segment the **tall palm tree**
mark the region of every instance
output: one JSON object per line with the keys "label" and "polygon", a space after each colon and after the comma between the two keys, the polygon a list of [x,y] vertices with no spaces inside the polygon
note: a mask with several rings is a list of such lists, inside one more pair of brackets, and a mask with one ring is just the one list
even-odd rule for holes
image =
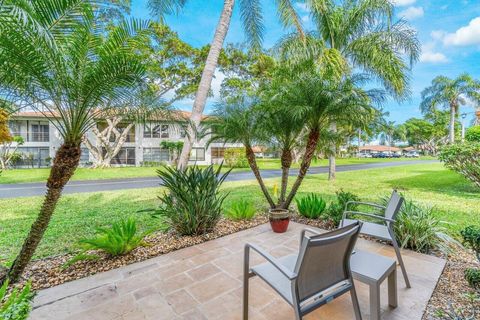
{"label": "tall palm tree", "polygon": [[[369,74],[374,78],[382,82],[385,89],[399,99],[405,96],[408,92],[408,70],[412,63],[418,59],[420,52],[420,47],[415,31],[402,20],[394,22],[393,16],[394,10],[391,0],[344,0],[340,1],[328,0],[304,0],[310,10],[310,15],[317,30],[309,35],[320,40],[324,50],[318,50],[317,63],[324,67],[331,61],[337,60],[337,64],[333,70],[333,74],[341,75],[358,69]],[[334,161],[335,153],[330,156],[330,179],[335,177],[335,165]],[[334,121],[330,124],[332,132],[336,131],[336,125]],[[297,41],[301,46],[303,41]],[[316,43],[312,41],[308,43]]]}
{"label": "tall palm tree", "polygon": [[8,273],[8,278],[13,281],[17,280],[31,259],[47,228],[63,189],[72,176],[79,163],[82,137],[95,123],[95,118],[103,112],[110,111],[108,105],[123,105],[122,101],[127,100],[143,81],[145,69],[142,63],[131,49],[144,41],[150,23],[135,20],[121,22],[115,25],[108,25],[108,33],[101,21],[96,19],[98,9],[104,9],[109,4],[102,4],[98,1],[78,0],[52,0],[46,1],[24,0],[4,0],[0,10],[0,94],[19,106],[33,108],[47,115],[54,116],[53,124],[64,140],[55,155],[47,182],[47,190],[41,209]]}
{"label": "tall palm tree", "polygon": [[446,110],[450,110],[449,139],[450,144],[455,142],[455,124],[458,114],[460,106],[466,105],[471,101],[477,105],[480,103],[480,81],[473,78],[468,74],[463,74],[453,80],[445,76],[438,76],[432,80],[431,85],[422,91],[422,101],[420,107],[422,113],[427,114],[433,113],[435,111],[440,107]]}
{"label": "tall palm tree", "polygon": [[[189,157],[196,131],[195,127],[199,126],[205,106],[220,53],[229,28],[232,14],[234,8],[235,0],[224,0],[223,8],[215,32],[206,61],[194,102],[188,130],[178,164],[179,169],[187,166]],[[264,26],[261,5],[261,0],[240,0],[240,8],[244,29],[247,36],[252,45],[257,46],[259,45],[263,37]],[[300,34],[303,34],[300,19],[295,10],[291,0],[275,0],[280,19],[284,26],[295,26]],[[149,6],[153,14],[162,17],[166,14],[176,13],[184,7],[188,1],[186,0],[149,0]]]}

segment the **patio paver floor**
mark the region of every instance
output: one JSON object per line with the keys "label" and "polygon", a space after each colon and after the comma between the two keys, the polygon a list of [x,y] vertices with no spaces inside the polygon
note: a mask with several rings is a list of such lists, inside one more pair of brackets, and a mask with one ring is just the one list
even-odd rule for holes
{"label": "patio paver floor", "polygon": [[[186,248],[148,260],[40,291],[34,300],[34,310],[31,316],[31,320],[56,319],[116,320],[157,319],[241,319],[243,247],[246,242],[256,243],[274,256],[279,257],[296,252],[298,248],[300,230],[306,226],[292,222],[285,234],[274,234],[267,223],[263,225],[191,247]],[[399,305],[396,309],[388,308],[386,280],[382,285],[382,319],[411,320],[421,319],[425,307],[433,291],[445,264],[443,259],[404,250],[403,255],[412,285],[412,289],[406,289],[400,270],[397,271]],[[270,319],[275,320],[294,319],[292,308],[269,287],[258,278],[252,278],[250,289],[250,319]],[[328,319],[341,320],[354,318],[350,296],[347,294],[303,318],[307,320]],[[393,257],[395,253],[391,247],[359,238],[357,248]],[[356,286],[364,319],[369,319],[368,287],[357,281]],[[252,254],[251,264],[264,262],[258,255]]]}

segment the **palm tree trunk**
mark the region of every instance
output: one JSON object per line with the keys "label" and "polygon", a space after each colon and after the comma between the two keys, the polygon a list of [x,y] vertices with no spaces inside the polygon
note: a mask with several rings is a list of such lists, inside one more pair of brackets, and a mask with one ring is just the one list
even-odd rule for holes
{"label": "palm tree trunk", "polygon": [[[336,151],[337,153],[336,146],[336,142],[332,143],[329,158],[329,171],[328,180],[335,180],[336,176]],[[337,127],[335,122],[333,122],[330,127],[331,132],[335,134],[337,133]]]}
{"label": "palm tree trunk", "polygon": [[282,207],[285,200],[288,183],[289,170],[293,161],[292,154],[291,150],[287,149],[283,149],[285,150],[282,150],[281,161],[282,174],[281,183],[280,203],[280,207]]}
{"label": "palm tree trunk", "polygon": [[[47,192],[39,214],[36,220],[32,225],[29,233],[23,244],[20,252],[14,261],[8,272],[7,276],[11,282],[15,282],[19,278],[30,261],[38,246],[48,226],[50,220],[63,189],[66,184],[70,179],[79,163],[81,150],[79,144],[64,144],[58,150],[54,158],[47,184]],[[2,283],[6,279],[0,279]]]}
{"label": "palm tree trunk", "polygon": [[281,208],[287,209],[293,200],[309,168],[317,147],[318,142],[320,133],[318,127],[310,131],[306,147],[305,155],[304,155],[297,178],[285,202]]}
{"label": "palm tree trunk", "polygon": [[456,108],[455,104],[451,103],[450,108],[451,108],[450,113],[450,118],[449,137],[449,141],[450,143],[454,143],[455,141],[455,126],[456,112]]}
{"label": "palm tree trunk", "polygon": [[189,157],[195,137],[195,128],[199,127],[215,70],[217,66],[218,60],[227,32],[229,28],[235,0],[224,0],[224,4],[220,19],[216,29],[215,33],[201,78],[194,102],[190,119],[190,124],[187,129],[188,133],[185,138],[183,148],[178,163],[177,168],[184,169],[188,164]]}
{"label": "palm tree trunk", "polygon": [[246,156],[251,169],[255,176],[265,197],[269,204],[272,209],[276,208],[275,207],[275,204],[270,195],[264,183],[257,165],[256,162],[256,158],[252,148],[250,145],[246,145]]}

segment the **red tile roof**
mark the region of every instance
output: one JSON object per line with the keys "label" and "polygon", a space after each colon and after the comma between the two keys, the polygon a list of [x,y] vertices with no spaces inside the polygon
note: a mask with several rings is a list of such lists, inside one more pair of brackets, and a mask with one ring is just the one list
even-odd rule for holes
{"label": "red tile roof", "polygon": [[402,149],[395,147],[386,146],[380,145],[371,145],[369,146],[362,146],[358,149],[361,151],[365,151],[363,150],[369,151],[367,150],[379,152],[390,151],[394,152],[401,151]]}

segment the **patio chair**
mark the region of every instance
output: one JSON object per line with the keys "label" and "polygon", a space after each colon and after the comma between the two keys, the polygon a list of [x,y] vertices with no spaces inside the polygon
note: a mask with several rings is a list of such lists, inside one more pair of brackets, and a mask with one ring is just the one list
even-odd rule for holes
{"label": "patio chair", "polygon": [[[407,288],[411,288],[410,282],[406,270],[396,238],[393,230],[397,215],[403,204],[404,198],[394,189],[386,207],[384,206],[373,203],[353,201],[347,202],[340,226],[343,227],[355,223],[361,219],[350,219],[351,215],[370,218],[376,222],[370,222],[362,220],[363,224],[360,233],[378,239],[391,242],[394,248],[397,260],[400,265]],[[352,205],[366,205],[383,211],[383,215],[362,212],[349,210]]]}
{"label": "patio chair", "polygon": [[[361,227],[361,222],[357,222],[348,226],[323,234],[311,236],[306,236],[307,229],[302,231],[299,253],[278,259],[273,257],[253,244],[245,244],[244,257],[243,319],[248,320],[249,279],[257,275],[269,285],[284,299],[293,307],[295,314],[295,319],[300,320],[305,315],[344,294],[350,292],[356,320],[361,320],[361,315],[350,267],[350,257]],[[250,268],[249,264],[250,250],[257,251],[267,262]]]}

